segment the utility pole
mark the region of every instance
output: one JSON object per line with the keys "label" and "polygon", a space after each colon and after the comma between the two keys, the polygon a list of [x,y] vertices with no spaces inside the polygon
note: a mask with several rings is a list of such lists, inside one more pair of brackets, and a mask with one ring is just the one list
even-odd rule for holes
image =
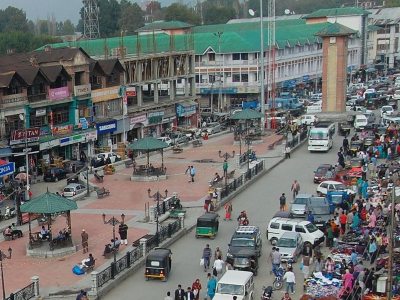
{"label": "utility pole", "polygon": [[390,300],[392,299],[393,273],[393,256],[394,240],[395,218],[395,201],[396,197],[400,194],[400,187],[398,187],[394,186],[392,191],[391,200],[390,222],[389,233],[389,257],[388,272],[387,299]]}

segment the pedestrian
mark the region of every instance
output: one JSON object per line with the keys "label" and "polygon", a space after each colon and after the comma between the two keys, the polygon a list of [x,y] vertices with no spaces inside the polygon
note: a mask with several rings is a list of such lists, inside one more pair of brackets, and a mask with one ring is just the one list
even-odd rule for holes
{"label": "pedestrian", "polygon": [[197,279],[193,282],[192,287],[192,291],[195,297],[195,300],[199,300],[200,294],[200,292],[202,288],[202,286],[199,279]]}
{"label": "pedestrian", "polygon": [[314,265],[314,272],[322,272],[323,268],[323,263],[320,257],[316,258]]}
{"label": "pedestrian", "polygon": [[209,269],[210,263],[210,261],[212,254],[211,250],[208,243],[203,250],[203,252],[202,257],[204,261],[204,272],[205,272]]}
{"label": "pedestrian", "polygon": [[164,300],[173,300],[173,297],[172,299],[171,294],[169,290],[166,294],[166,297],[164,297]]}
{"label": "pedestrian", "polygon": [[312,262],[312,260],[310,256],[306,255],[304,255],[302,259],[302,271],[304,275],[304,280],[306,280],[309,276],[309,269]]}
{"label": "pedestrian", "polygon": [[119,233],[121,241],[121,244],[123,244],[127,245],[128,243],[127,239],[128,227],[124,222],[120,222],[122,223],[119,226]]}
{"label": "pedestrian", "polygon": [[331,227],[330,222],[327,223],[326,235],[327,239],[326,237],[326,246],[328,247],[332,247],[333,245],[334,234],[333,232],[332,225]]}
{"label": "pedestrian", "polygon": [[369,245],[368,250],[369,255],[370,259],[370,263],[373,264],[376,258],[377,254],[377,245],[375,241],[375,238],[372,238]]}
{"label": "pedestrian", "polygon": [[175,299],[173,300],[184,300],[185,296],[185,292],[182,288],[180,284],[179,284],[177,289],[175,291]]}
{"label": "pedestrian", "polygon": [[292,298],[290,297],[288,292],[285,292],[284,296],[280,299],[283,300],[292,300]]}
{"label": "pedestrian", "polygon": [[84,290],[80,290],[80,293],[77,295],[76,300],[82,300],[85,292]]}
{"label": "pedestrian", "polygon": [[193,165],[192,167],[191,165],[190,170],[191,182],[194,182],[194,178],[196,174],[196,170]]}
{"label": "pedestrian", "polygon": [[217,284],[217,281],[213,275],[209,273],[208,272],[207,278],[208,276],[207,289],[207,296],[212,300],[215,295],[216,288]]}
{"label": "pedestrian", "polygon": [[83,252],[84,253],[88,252],[88,233],[84,230],[86,229],[82,229],[81,237],[81,241]]}
{"label": "pedestrian", "polygon": [[213,273],[215,269],[215,273],[217,274],[216,277],[218,277],[223,274],[224,261],[223,261],[221,256],[217,256],[219,257],[214,261],[213,268]]}
{"label": "pedestrian", "polygon": [[290,159],[290,155],[291,149],[289,145],[286,145],[286,146],[284,150],[285,157],[286,159]]}
{"label": "pedestrian", "polygon": [[331,258],[332,257],[328,257],[326,263],[325,261],[325,265],[326,277],[331,280],[332,280],[334,271],[335,269],[335,264]]}
{"label": "pedestrian", "polygon": [[225,158],[223,165],[223,175],[225,179],[227,178],[228,168],[228,163],[226,159]]}
{"label": "pedestrian", "polygon": [[232,210],[232,206],[231,202],[227,202],[229,203],[226,203],[224,207],[225,211],[225,216],[224,220],[232,220],[231,218]]}
{"label": "pedestrian", "polygon": [[295,294],[295,288],[294,290],[295,280],[295,275],[291,267],[289,267],[285,274],[284,273],[283,280],[286,280],[286,291],[288,294],[290,289],[291,291],[292,292],[290,293]]}
{"label": "pedestrian", "polygon": [[340,225],[341,229],[341,234],[344,235],[346,231],[347,217],[344,211],[342,211],[342,213],[339,218]]}
{"label": "pedestrian", "polygon": [[272,265],[272,272],[274,275],[280,266],[281,262],[281,255],[279,252],[279,248],[273,247],[272,248],[272,252],[270,253],[270,257]]}
{"label": "pedestrian", "polygon": [[191,287],[188,287],[186,292],[185,295],[185,300],[194,300],[195,298],[195,296],[193,292],[192,291]]}
{"label": "pedestrian", "polygon": [[293,199],[295,199],[298,194],[300,190],[300,185],[298,181],[296,180],[294,180],[293,184],[292,182],[291,190],[293,194]]}
{"label": "pedestrian", "polygon": [[221,257],[222,259],[223,255],[222,252],[219,247],[216,247],[216,250],[214,252],[214,261],[218,259],[218,257]]}
{"label": "pedestrian", "polygon": [[285,193],[282,193],[282,194],[279,199],[280,205],[280,211],[285,211],[286,207],[286,200]]}

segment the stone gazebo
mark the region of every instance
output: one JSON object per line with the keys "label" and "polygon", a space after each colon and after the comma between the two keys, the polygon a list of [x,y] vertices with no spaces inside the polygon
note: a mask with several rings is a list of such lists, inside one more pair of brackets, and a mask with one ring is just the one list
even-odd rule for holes
{"label": "stone gazebo", "polygon": [[[57,194],[51,193],[49,191],[32,199],[28,202],[23,204],[20,209],[24,213],[28,213],[29,217],[29,242],[27,246],[27,255],[35,257],[44,257],[42,258],[64,256],[76,252],[76,246],[73,245],[71,233],[71,218],[70,211],[78,208],[75,201],[65,198]],[[59,232],[52,232],[52,225],[56,220],[57,217],[66,217],[66,226],[64,227],[63,234],[59,236]],[[44,226],[48,230],[48,234],[47,238],[43,238],[40,233],[41,227],[36,232],[32,232],[31,220],[37,219],[39,227]]]}
{"label": "stone gazebo", "polygon": [[[168,144],[162,141],[152,137],[146,137],[133,142],[133,143],[128,145],[128,148],[136,152],[142,152],[146,153],[147,157],[147,165],[137,165],[134,161],[133,168],[133,173],[131,177],[131,181],[156,181],[160,179],[164,180],[167,179],[166,171],[166,167],[164,166],[163,153],[163,149],[168,147]],[[161,165],[153,165],[150,161],[150,152],[154,151],[160,151],[161,155]]]}

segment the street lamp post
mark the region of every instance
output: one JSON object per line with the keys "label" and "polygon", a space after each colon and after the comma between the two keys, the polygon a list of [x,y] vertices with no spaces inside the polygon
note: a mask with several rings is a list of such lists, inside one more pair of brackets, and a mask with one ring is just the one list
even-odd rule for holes
{"label": "street lamp post", "polygon": [[[260,99],[261,97],[260,104],[260,108],[262,116],[261,119],[262,126],[261,128],[262,132],[264,132],[265,122],[265,97],[264,76],[264,40],[263,19],[263,0],[259,0],[260,6],[260,58],[260,73],[259,77],[260,87]],[[255,11],[251,9],[248,11],[251,16],[255,16]]]}
{"label": "street lamp post", "polygon": [[249,170],[250,158],[250,146],[252,143],[251,139],[247,136],[245,138],[245,143],[247,146],[247,152],[246,156],[247,162],[247,171]]}
{"label": "street lamp post", "polygon": [[[229,152],[222,153],[222,152],[220,149],[218,153],[220,158],[224,158],[224,163],[230,158],[234,158],[235,156],[235,151],[232,151],[232,154],[228,153]],[[225,187],[226,185],[227,187],[227,178],[228,180],[227,171],[226,173],[224,168]]]}
{"label": "street lamp post", "polygon": [[12,255],[12,249],[10,246],[7,251],[8,252],[8,256],[6,255],[4,251],[0,250],[0,264],[1,276],[2,288],[3,300],[6,300],[5,285],[3,269],[3,259],[11,259]]}
{"label": "street lamp post", "polygon": [[165,196],[161,195],[159,191],[158,190],[155,194],[151,195],[151,190],[152,189],[148,188],[147,193],[148,193],[148,197],[157,201],[156,218],[156,244],[158,247],[159,243],[159,217],[160,213],[159,204],[160,200],[165,200],[163,199],[167,198],[168,192],[167,188],[164,192],[165,192]]}
{"label": "street lamp post", "polygon": [[115,274],[116,260],[116,253],[115,249],[116,245],[115,242],[116,238],[115,233],[115,226],[121,223],[124,223],[125,217],[125,216],[122,212],[121,217],[121,221],[117,219],[117,218],[113,216],[108,220],[106,220],[106,214],[104,213],[102,214],[103,222],[104,224],[108,224],[113,226],[113,257],[112,272],[112,276],[116,275]]}

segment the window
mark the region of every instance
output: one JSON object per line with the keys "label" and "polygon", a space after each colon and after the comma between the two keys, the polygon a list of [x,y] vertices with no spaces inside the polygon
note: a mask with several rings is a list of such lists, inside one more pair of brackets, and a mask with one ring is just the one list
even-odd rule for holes
{"label": "window", "polygon": [[[63,106],[65,107],[56,108],[56,111],[53,111],[53,125],[57,125],[70,122],[69,121],[69,111],[68,106]],[[49,114],[48,118],[48,122],[51,123],[51,117]]]}
{"label": "window", "polygon": [[282,224],[282,230],[288,231],[292,231],[293,226],[289,224]]}
{"label": "window", "polygon": [[31,113],[30,118],[30,127],[41,127],[46,125],[46,116],[38,116],[34,115],[37,113]]}
{"label": "window", "polygon": [[270,228],[273,229],[279,229],[279,223],[274,223],[274,222],[270,224]]}
{"label": "window", "polygon": [[241,78],[240,74],[232,74],[232,82],[240,82]]}
{"label": "window", "polygon": [[215,80],[215,75],[209,75],[209,82],[211,83],[215,82],[216,78]]}
{"label": "window", "polygon": [[240,53],[233,53],[232,56],[232,60],[240,60]]}
{"label": "window", "polygon": [[196,55],[195,58],[195,62],[201,62],[202,60],[202,56],[198,55]]}
{"label": "window", "polygon": [[241,82],[248,82],[248,74],[241,74]]}
{"label": "window", "polygon": [[241,60],[248,60],[248,53],[241,53]]}
{"label": "window", "polygon": [[200,83],[200,75],[195,75],[195,83]]}
{"label": "window", "polygon": [[296,225],[295,227],[295,231],[301,233],[306,233],[306,232],[303,226],[299,225]]}
{"label": "window", "polygon": [[208,53],[208,60],[211,61],[215,61],[215,53]]}

